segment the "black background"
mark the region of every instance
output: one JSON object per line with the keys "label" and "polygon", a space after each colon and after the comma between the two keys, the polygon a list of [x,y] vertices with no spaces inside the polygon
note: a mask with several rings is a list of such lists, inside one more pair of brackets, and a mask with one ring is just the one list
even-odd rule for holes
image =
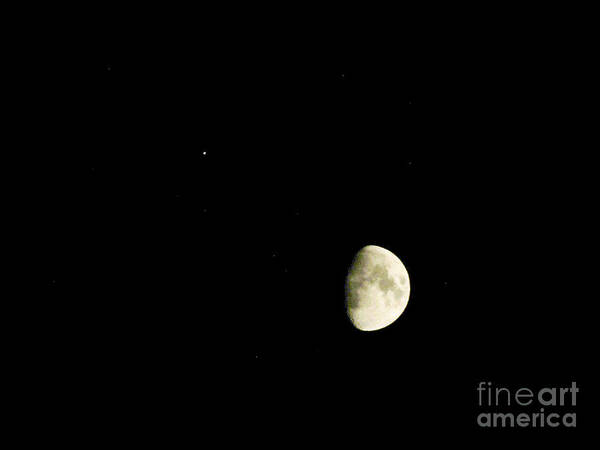
{"label": "black background", "polygon": [[[587,76],[586,28],[565,32],[560,22],[520,16],[508,22],[486,12],[474,21],[453,10],[460,21],[409,12],[303,13],[253,9],[218,15],[205,11],[107,11],[87,16],[55,43],[35,41],[40,71],[25,72],[40,126],[27,135],[33,146],[46,149],[38,159],[41,183],[34,196],[46,298],[31,308],[45,338],[34,345],[49,384],[76,395],[59,397],[69,412],[81,411],[78,428],[92,440],[127,432],[138,438],[199,439],[214,432],[227,441],[280,445],[289,441],[330,444],[399,445],[403,436],[502,443],[534,435],[537,440],[576,439],[592,418],[579,414],[578,430],[479,430],[476,385],[482,380],[515,387],[565,386],[577,380],[583,399],[593,388],[585,382],[591,349],[591,329],[584,324],[587,296],[580,292],[587,267],[581,258],[588,211],[586,142],[582,132],[589,120],[582,80]],[[369,243],[388,248],[403,260],[411,276],[411,299],[403,316],[389,328],[369,334],[353,329],[344,314],[343,279],[356,251]]]}

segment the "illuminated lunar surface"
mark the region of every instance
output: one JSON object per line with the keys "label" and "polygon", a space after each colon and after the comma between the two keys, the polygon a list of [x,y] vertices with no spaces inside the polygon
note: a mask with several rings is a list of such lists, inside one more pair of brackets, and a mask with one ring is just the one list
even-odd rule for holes
{"label": "illuminated lunar surface", "polygon": [[408,273],[400,259],[391,252],[381,247],[370,245],[361,249],[356,255],[348,272],[345,288],[346,292],[346,307],[348,316],[353,325],[361,331],[372,331],[381,329],[393,323],[404,311],[408,303],[410,291],[410,283]]}

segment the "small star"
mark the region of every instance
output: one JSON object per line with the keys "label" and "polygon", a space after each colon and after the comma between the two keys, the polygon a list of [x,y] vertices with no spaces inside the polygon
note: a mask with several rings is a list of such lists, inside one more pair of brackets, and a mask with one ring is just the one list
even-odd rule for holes
{"label": "small star", "polygon": [[175,198],[181,198],[181,195],[179,194],[175,194]]}
{"label": "small star", "polygon": [[112,68],[111,65],[107,65],[106,68],[107,71],[111,71]]}
{"label": "small star", "polygon": [[345,74],[343,72],[341,75],[342,78],[345,78]]}
{"label": "small star", "polygon": [[408,161],[408,165],[411,166],[412,166],[412,161]]}
{"label": "small star", "polygon": [[205,207],[202,211],[203,213],[207,213],[207,209]]}
{"label": "small star", "polygon": [[206,156],[207,155],[207,151],[204,151],[203,150],[202,155]]}

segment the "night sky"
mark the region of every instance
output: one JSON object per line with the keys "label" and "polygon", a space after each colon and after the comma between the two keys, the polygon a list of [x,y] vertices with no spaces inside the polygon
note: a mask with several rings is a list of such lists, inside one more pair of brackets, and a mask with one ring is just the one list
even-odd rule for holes
{"label": "night sky", "polygon": [[[79,375],[56,379],[82,393],[76,404],[95,404],[99,422],[148,434],[205,426],[267,444],[296,439],[335,445],[355,439],[366,445],[388,445],[397,430],[429,440],[432,429],[456,439],[468,435],[484,444],[488,436],[475,428],[475,386],[481,379],[518,384],[559,384],[584,379],[589,329],[580,326],[583,309],[577,289],[582,270],[575,253],[585,197],[572,192],[585,192],[579,128],[588,120],[576,104],[579,88],[564,81],[580,55],[557,44],[561,39],[507,36],[486,22],[471,28],[412,21],[322,16],[314,25],[292,17],[263,26],[236,15],[221,21],[161,14],[151,20],[135,15],[81,24],[80,34],[65,36],[66,46],[40,63],[52,68],[36,90],[43,124],[31,140],[47,149],[39,159],[43,181],[35,196],[46,301],[36,306],[35,319],[47,337],[37,351],[55,374],[69,366]],[[411,277],[411,297],[406,311],[391,327],[367,334],[353,328],[344,311],[344,278],[355,253],[368,243],[385,247],[401,257]]]}

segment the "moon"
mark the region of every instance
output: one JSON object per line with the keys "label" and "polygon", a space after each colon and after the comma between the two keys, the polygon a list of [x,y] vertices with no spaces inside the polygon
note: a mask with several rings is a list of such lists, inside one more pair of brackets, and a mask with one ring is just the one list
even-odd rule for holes
{"label": "moon", "polygon": [[354,326],[358,329],[364,331],[372,331],[381,329],[390,325],[402,314],[408,303],[410,291],[410,282],[407,270],[398,257],[388,250],[374,245],[368,245],[357,252],[349,269],[345,286],[347,315]]}

